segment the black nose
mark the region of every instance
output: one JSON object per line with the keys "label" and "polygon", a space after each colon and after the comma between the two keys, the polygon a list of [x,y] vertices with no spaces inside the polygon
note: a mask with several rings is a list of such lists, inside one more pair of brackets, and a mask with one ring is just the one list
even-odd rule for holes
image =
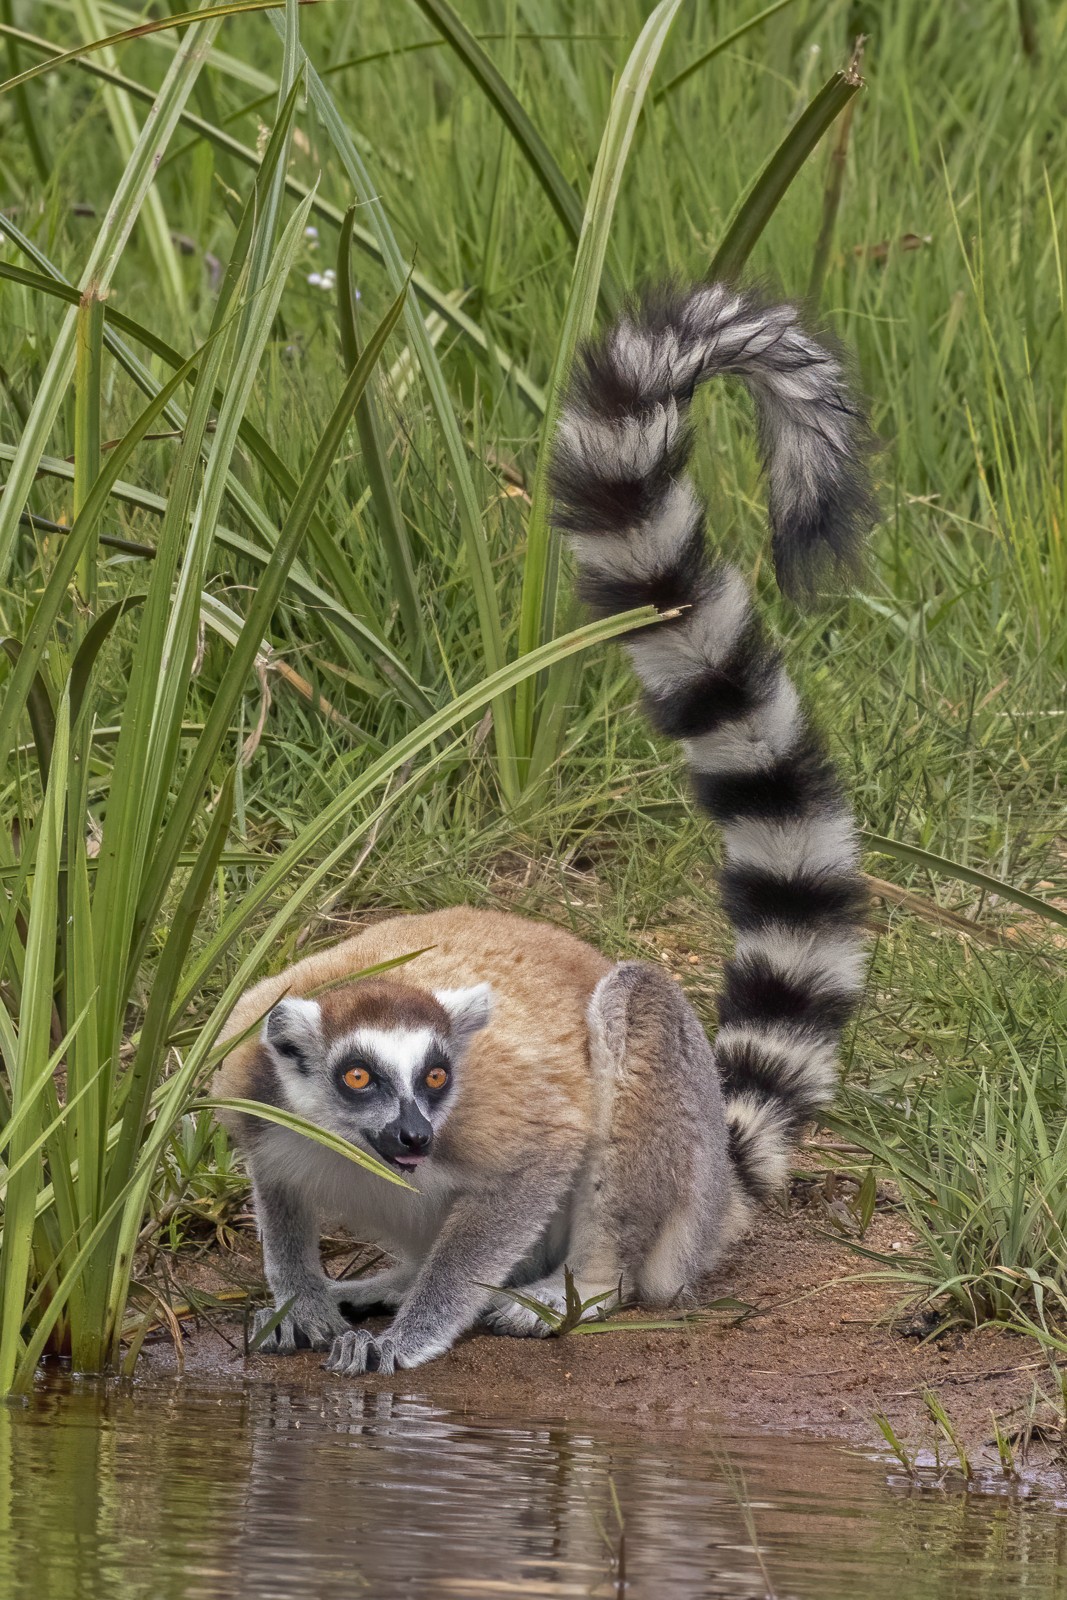
{"label": "black nose", "polygon": [[398,1131],[399,1142],[406,1149],[414,1153],[424,1153],[431,1143],[431,1133],[401,1126]]}

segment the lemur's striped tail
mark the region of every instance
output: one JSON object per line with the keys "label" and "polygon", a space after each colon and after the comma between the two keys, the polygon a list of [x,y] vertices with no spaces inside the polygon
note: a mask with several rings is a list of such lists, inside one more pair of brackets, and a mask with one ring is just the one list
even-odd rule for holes
{"label": "lemur's striped tail", "polygon": [[874,515],[863,469],[864,423],[846,391],[838,361],[802,331],[791,306],[763,308],[753,297],[716,285],[647,303],[585,351],[567,397],[553,461],[558,527],[567,533],[578,562],[583,597],[602,615],[647,603],[684,612],[629,636],[628,645],[654,726],[685,747],[699,804],[723,827],[725,854],[721,892],[737,936],[735,954],[726,964],[715,1051],[725,1093],[732,1154],[740,1180],[750,1195],[767,1195],[782,1185],[798,1127],[835,1092],[837,1042],[863,982],[861,923],[864,900],[855,827],[833,766],[752,606],[747,585],[736,568],[708,556],[704,508],[684,470],[691,447],[685,415],[697,383],[716,374],[737,374],[752,390],[759,410],[779,582],[793,592],[806,588],[822,557],[850,565]]}

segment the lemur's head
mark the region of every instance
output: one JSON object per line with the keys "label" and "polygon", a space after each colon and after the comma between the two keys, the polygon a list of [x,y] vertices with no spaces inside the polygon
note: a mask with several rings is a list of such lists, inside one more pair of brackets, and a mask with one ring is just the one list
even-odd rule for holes
{"label": "lemur's head", "polygon": [[371,1151],[402,1171],[411,1171],[431,1153],[435,1134],[445,1121],[454,1097],[456,1076],[473,1036],[489,1022],[493,995],[488,984],[434,992],[387,979],[369,979],[332,990],[315,999],[289,997],[278,1002],[264,1020],[261,1039],[291,1109]]}

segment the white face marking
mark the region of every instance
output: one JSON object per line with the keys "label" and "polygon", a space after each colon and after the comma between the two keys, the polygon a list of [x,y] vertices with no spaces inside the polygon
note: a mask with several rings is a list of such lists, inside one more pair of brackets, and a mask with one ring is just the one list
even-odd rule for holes
{"label": "white face marking", "polygon": [[416,1081],[424,1065],[429,1049],[437,1037],[431,1028],[409,1029],[386,1029],[364,1026],[344,1035],[331,1046],[328,1059],[331,1065],[343,1057],[366,1055],[372,1063],[380,1063],[388,1072],[401,1098],[413,1098]]}

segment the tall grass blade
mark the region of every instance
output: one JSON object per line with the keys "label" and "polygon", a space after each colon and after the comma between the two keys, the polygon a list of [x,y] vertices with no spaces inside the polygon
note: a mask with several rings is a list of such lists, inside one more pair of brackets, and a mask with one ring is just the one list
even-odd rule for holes
{"label": "tall grass blade", "polygon": [[[408,650],[409,667],[417,675],[421,672],[426,648],[425,630],[410,542],[397,499],[372,384],[366,387],[357,405],[355,417],[362,453],[362,461],[390,568],[393,594],[397,601]],[[357,208],[355,202],[348,210],[339,238],[337,271],[339,332],[342,353],[347,371],[353,371],[360,357],[355,285],[352,270],[352,222]]]}
{"label": "tall grass blade", "polygon": [[[140,220],[152,257],[162,295],[172,314],[181,317],[186,313],[186,295],[180,264],[161,196],[157,188],[152,188],[146,196]],[[103,89],[103,99],[115,146],[124,162],[129,162],[137,143],[139,130],[131,98],[121,89],[108,85]],[[72,0],[72,9],[77,26],[87,42],[94,42],[103,30],[100,8],[96,0]],[[111,48],[101,51],[104,62],[111,66],[115,65]]]}
{"label": "tall grass blade", "polygon": [[833,75],[801,114],[741,200],[712,260],[709,274],[712,279],[735,280],[743,269],[756,243],[794,179],[827,130],[863,86],[863,78],[851,67]]}
{"label": "tall grass blade", "polygon": [[579,197],[565,177],[542,136],[487,52],[447,0],[414,0],[418,7],[445,39],[505,124],[573,244],[577,245],[582,228],[583,210]]}
{"label": "tall grass blade", "polygon": [[[143,126],[140,137],[113,198],[83,272],[82,287],[105,295],[129,234],[153,184],[161,154],[165,150],[219,25],[210,21],[192,29],[172,63]],[[74,372],[77,313],[70,311],[62,323],[37,392],[0,503],[0,581],[7,575],[19,523],[42,455]]]}
{"label": "tall grass blade", "polygon": [[998,878],[932,852],[862,829],[861,836],[871,849],[909,864],[923,867],[935,874],[971,884],[992,895],[1016,905],[1032,914],[1063,927],[1067,927],[1067,912],[1039,897],[1018,889]]}
{"label": "tall grass blade", "polygon": [[[10,1167],[17,1167],[38,1130],[33,1112],[24,1113],[24,1106],[40,1107],[39,1122],[48,1121],[46,1087],[51,1085],[49,1040],[51,1033],[56,950],[56,922],[60,851],[62,842],[69,745],[69,707],[65,697],[59,707],[53,756],[38,826],[37,860],[28,919],[17,1048],[8,1065],[12,1116],[25,1115],[25,1122],[10,1143]],[[0,1327],[5,1333],[0,1342],[0,1396],[10,1391],[21,1352],[22,1309],[29,1279],[38,1180],[35,1165],[27,1162],[9,1181],[4,1210],[4,1234],[0,1265]]]}
{"label": "tall grass blade", "polygon": [[[562,402],[562,393],[579,341],[591,330],[595,317],[611,227],[621,183],[651,79],[682,0],[660,0],[640,33],[616,85],[588,195],[578,249],[555,352],[529,514],[519,629],[519,653],[528,653],[555,631],[558,585],[558,547],[551,535],[549,479],[552,447]],[[535,716],[538,685],[529,678],[517,691],[515,717],[517,750],[522,754],[524,778],[536,780],[538,774],[530,771],[536,733]],[[545,751],[541,758],[542,767],[550,752]]]}

